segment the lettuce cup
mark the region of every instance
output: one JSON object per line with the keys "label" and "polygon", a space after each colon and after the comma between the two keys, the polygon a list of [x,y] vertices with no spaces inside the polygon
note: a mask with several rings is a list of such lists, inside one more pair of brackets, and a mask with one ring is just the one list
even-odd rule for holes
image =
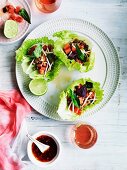
{"label": "lettuce cup", "polygon": [[88,38],[81,36],[78,35],[70,31],[66,31],[67,30],[63,31],[57,32],[52,36],[59,38],[55,41],[55,45],[54,52],[56,56],[58,56],[61,61],[65,64],[69,71],[76,70],[80,71],[81,72],[87,72],[92,69],[93,69],[95,60],[95,55],[93,51],[92,50],[92,44]]}
{"label": "lettuce cup", "polygon": [[32,39],[26,40],[22,45],[16,52],[16,59],[19,63],[20,61],[24,72],[32,79],[41,78],[45,79],[46,81],[50,81],[54,79],[58,74],[60,70],[61,66],[62,63],[54,53],[54,41],[50,39],[47,37],[41,37],[43,38]]}
{"label": "lettuce cup", "polygon": [[65,91],[61,92],[60,96],[60,100],[59,105],[57,112],[62,119],[64,120],[68,120],[73,121],[77,119],[89,109],[90,109],[102,101],[103,97],[103,91],[100,86],[100,84],[101,83],[92,81],[90,78],[83,78],[73,82]]}

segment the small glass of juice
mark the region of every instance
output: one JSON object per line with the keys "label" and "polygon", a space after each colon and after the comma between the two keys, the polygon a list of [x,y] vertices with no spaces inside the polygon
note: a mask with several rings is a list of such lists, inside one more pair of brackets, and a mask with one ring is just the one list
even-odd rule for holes
{"label": "small glass of juice", "polygon": [[60,5],[62,0],[35,0],[35,3],[38,9],[42,12],[47,13],[51,13],[55,11],[59,8]]}
{"label": "small glass of juice", "polygon": [[91,148],[96,142],[97,140],[97,133],[95,129],[95,128],[90,125],[88,125],[84,123],[79,123],[75,125],[74,125],[72,129],[72,141],[79,147],[85,149]]}

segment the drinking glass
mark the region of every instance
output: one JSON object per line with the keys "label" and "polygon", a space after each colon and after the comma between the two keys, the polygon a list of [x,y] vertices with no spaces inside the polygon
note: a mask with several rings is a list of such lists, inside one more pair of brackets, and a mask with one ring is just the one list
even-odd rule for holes
{"label": "drinking glass", "polygon": [[35,0],[35,3],[38,9],[42,12],[47,13],[51,13],[55,11],[59,8],[60,5],[62,0]]}
{"label": "drinking glass", "polygon": [[77,146],[83,149],[87,149],[90,148],[96,143],[97,139],[97,133],[95,129],[95,128],[90,125],[86,124],[82,122],[80,122],[73,126],[71,133],[71,138],[73,143]]}

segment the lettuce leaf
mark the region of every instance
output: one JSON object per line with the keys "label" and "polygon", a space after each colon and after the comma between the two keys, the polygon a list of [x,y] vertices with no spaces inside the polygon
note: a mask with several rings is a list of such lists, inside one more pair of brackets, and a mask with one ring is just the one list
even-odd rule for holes
{"label": "lettuce leaf", "polygon": [[31,39],[27,40],[24,42],[23,43],[20,48],[16,51],[16,61],[22,61],[24,56],[26,55],[29,48],[36,44],[41,43],[46,44],[50,44],[54,46],[54,41],[50,39],[47,38],[49,37],[41,37],[43,38]]}
{"label": "lettuce leaf", "polygon": [[53,37],[55,37],[63,39],[63,40],[67,38],[67,39],[71,38],[69,39],[75,38],[78,36],[74,33],[71,32],[73,31],[66,30],[62,30],[64,31],[55,32],[53,35]]}
{"label": "lettuce leaf", "polygon": [[47,80],[50,81],[51,81],[59,74],[61,67],[63,64],[60,60],[57,59],[52,67],[51,71],[48,71],[46,75]]}
{"label": "lettuce leaf", "polygon": [[67,101],[66,96],[67,96],[66,92],[62,91],[64,92],[61,92],[60,96],[60,100],[59,105],[57,112],[62,119],[64,120],[68,120],[73,121],[77,119],[78,117],[79,119],[79,115],[78,115],[71,111],[67,109]]}
{"label": "lettuce leaf", "polygon": [[48,81],[51,81],[58,75],[61,68],[61,66],[63,63],[59,60],[57,59],[54,63],[54,65],[53,65],[51,70],[46,73],[45,78],[44,75],[40,74],[39,74],[38,70],[35,69],[34,65],[30,64],[33,62],[29,59],[31,58],[24,57],[24,59],[21,64],[22,67],[24,72],[32,79],[40,78],[44,78]]}
{"label": "lettuce leaf", "polygon": [[35,57],[38,58],[40,57],[42,50],[42,44],[40,42],[35,49],[34,52],[33,52]]}
{"label": "lettuce leaf", "polygon": [[62,62],[57,58],[54,63],[51,70],[46,73],[45,77],[44,76],[44,75],[39,74],[38,70],[36,70],[35,66],[31,64],[32,60],[33,59],[28,56],[27,57],[27,52],[29,48],[36,44],[41,44],[39,43],[46,44],[50,44],[54,46],[54,41],[50,39],[47,38],[49,37],[41,37],[43,38],[31,39],[30,39],[24,42],[20,48],[16,51],[16,60],[17,62],[21,62],[21,66],[22,66],[24,72],[32,79],[39,78],[46,78],[47,81],[51,81],[52,80],[58,75],[61,68]]}
{"label": "lettuce leaf", "polygon": [[63,50],[64,44],[65,44],[71,41],[76,38],[80,40],[86,41],[85,42],[89,47],[90,50],[92,50],[92,44],[86,37],[80,36],[79,36],[75,34],[70,31],[69,31],[63,30],[65,31],[61,31],[56,33],[55,32],[53,36],[59,38],[55,41],[54,50],[55,55],[59,57],[62,62],[66,65],[69,71],[75,70],[79,70],[81,72],[87,72],[93,68],[94,67],[95,59],[95,53],[93,52],[92,51],[89,57],[89,62],[85,62],[84,65],[83,65],[79,63],[74,60],[69,60],[67,56]]}
{"label": "lettuce leaf", "polygon": [[24,72],[29,75],[33,70],[34,69],[34,65],[31,63],[34,61],[27,57],[24,57],[24,59],[21,65],[23,69]]}
{"label": "lettuce leaf", "polygon": [[80,84],[84,85],[87,82],[85,81],[90,82],[94,83],[93,84],[93,89],[96,93],[96,99],[97,99],[94,103],[87,106],[83,108],[82,114],[83,114],[88,110],[92,108],[96,105],[102,101],[103,97],[104,93],[103,95],[103,90],[101,89],[100,84],[99,82],[95,82],[93,81],[89,78],[85,78],[83,79],[83,78],[75,81],[69,86],[68,87],[66,90],[66,91],[61,92],[60,96],[60,100],[59,105],[57,112],[62,119],[65,120],[70,120],[72,121],[78,119],[76,118],[80,118],[78,117],[80,116],[75,113],[69,110],[68,111],[67,104],[67,97],[66,99],[68,92],[69,94],[70,88],[73,92],[75,88],[75,86],[76,86]]}

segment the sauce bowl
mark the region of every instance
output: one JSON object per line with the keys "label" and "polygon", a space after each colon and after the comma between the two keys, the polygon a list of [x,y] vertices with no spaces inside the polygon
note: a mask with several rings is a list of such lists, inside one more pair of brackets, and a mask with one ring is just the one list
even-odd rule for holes
{"label": "sauce bowl", "polygon": [[35,140],[36,139],[39,137],[43,136],[47,136],[53,139],[55,142],[57,146],[57,152],[55,156],[51,161],[45,161],[47,162],[43,161],[40,161],[39,158],[38,160],[34,154],[32,148],[33,150],[33,142],[31,141],[28,142],[27,149],[28,156],[32,163],[38,166],[39,167],[46,167],[55,163],[58,159],[60,155],[61,151],[61,145],[60,141],[57,136],[49,132],[45,131],[41,131],[39,132],[38,132],[32,136]]}

